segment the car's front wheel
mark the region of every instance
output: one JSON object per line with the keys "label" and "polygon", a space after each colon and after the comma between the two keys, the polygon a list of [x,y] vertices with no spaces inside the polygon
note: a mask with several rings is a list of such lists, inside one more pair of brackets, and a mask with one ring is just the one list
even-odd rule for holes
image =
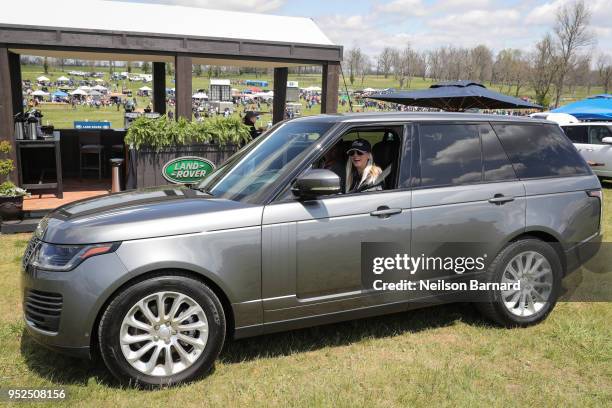
{"label": "car's front wheel", "polygon": [[562,265],[556,251],[549,243],[533,238],[529,238],[510,243],[499,253],[489,267],[486,277],[488,282],[519,285],[519,289],[513,288],[506,290],[491,290],[487,292],[484,299],[476,305],[483,315],[504,326],[526,326],[538,323],[546,318],[555,306],[561,288],[562,270]]}
{"label": "car's front wheel", "polygon": [[226,323],[221,303],[213,291],[203,283],[190,277],[178,275],[176,276],[160,276],[139,282],[129,287],[116,296],[108,306],[101,318],[98,335],[101,354],[107,367],[121,382],[147,386],[171,385],[190,381],[207,372],[211,369],[223,345],[225,335]]}

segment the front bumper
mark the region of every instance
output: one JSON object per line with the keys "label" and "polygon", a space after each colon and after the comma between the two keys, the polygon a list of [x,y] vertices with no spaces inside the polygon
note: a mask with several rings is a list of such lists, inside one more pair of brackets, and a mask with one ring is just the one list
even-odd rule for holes
{"label": "front bumper", "polygon": [[[23,309],[27,332],[34,340],[43,345],[66,354],[81,357],[90,357],[91,338],[96,332],[94,325],[101,309],[116,284],[128,271],[115,253],[110,253],[89,258],[74,269],[67,272],[53,272],[41,270],[29,265],[22,271]],[[40,322],[45,320],[44,313],[54,313],[53,320],[58,316],[59,320],[58,324],[48,325]],[[52,311],[44,302],[45,296],[61,299],[61,303],[57,303]],[[37,298],[43,300],[35,304],[34,311],[32,305],[32,294],[43,294]]]}

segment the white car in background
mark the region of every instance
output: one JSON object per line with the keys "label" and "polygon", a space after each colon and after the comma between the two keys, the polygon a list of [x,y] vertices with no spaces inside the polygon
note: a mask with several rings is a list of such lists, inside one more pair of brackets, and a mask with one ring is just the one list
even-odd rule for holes
{"label": "white car in background", "polygon": [[561,127],[580,153],[591,167],[596,175],[603,178],[612,178],[612,122],[579,122],[581,123],[561,124]]}

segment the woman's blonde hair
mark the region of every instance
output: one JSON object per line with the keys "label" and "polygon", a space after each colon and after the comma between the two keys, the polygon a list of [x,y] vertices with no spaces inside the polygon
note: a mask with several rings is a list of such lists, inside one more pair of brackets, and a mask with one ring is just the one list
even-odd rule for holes
{"label": "woman's blonde hair", "polygon": [[[373,156],[370,152],[365,154],[369,154],[368,162],[364,170],[360,181],[357,187],[359,187],[365,184],[373,184],[381,174],[382,172],[381,168],[377,166],[374,162]],[[349,193],[353,180],[353,172],[354,166],[349,156],[346,167],[346,172],[345,193]]]}

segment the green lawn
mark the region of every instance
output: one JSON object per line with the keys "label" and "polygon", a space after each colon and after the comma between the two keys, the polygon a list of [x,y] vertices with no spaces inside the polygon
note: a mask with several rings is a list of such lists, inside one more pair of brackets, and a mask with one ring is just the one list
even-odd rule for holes
{"label": "green lawn", "polygon": [[[450,305],[231,342],[225,348],[213,374],[192,384],[176,388],[152,391],[119,388],[100,363],[86,362],[57,355],[37,346],[25,333],[21,315],[19,281],[19,262],[29,235],[0,236],[0,280],[3,294],[0,298],[0,383],[4,387],[31,387],[68,388],[70,395],[67,405],[104,407],[169,406],[217,406],[221,407],[262,406],[495,406],[573,406],[602,407],[612,405],[612,340],[610,328],[612,305],[608,303],[560,303],[544,324],[524,329],[503,329],[490,325],[479,317],[469,305]],[[607,241],[612,238],[612,184],[608,184],[605,192],[606,208],[605,224]]]}
{"label": "green lawn", "polygon": [[[123,128],[123,110],[118,111],[113,107],[98,109],[78,106],[75,111],[68,105],[44,104],[39,106],[44,115],[43,122],[52,124],[57,128],[72,128],[74,120],[110,120],[113,128]],[[22,78],[31,80],[35,84],[35,78],[44,75],[54,80],[63,75],[68,76],[67,71],[73,70],[105,72],[106,85],[112,92],[115,88],[121,91],[122,87],[131,89],[135,97],[138,89],[143,86],[144,82],[117,81],[109,82],[110,74],[107,67],[65,67],[63,72],[57,67],[51,67],[48,74],[44,74],[42,66],[34,65],[22,65]],[[348,90],[357,90],[369,87],[378,89],[387,88],[398,88],[400,83],[391,76],[385,78],[381,75],[367,75],[362,82],[360,77],[351,85],[346,77]],[[603,92],[602,88],[594,87],[588,92],[584,86],[571,90],[567,90],[561,102],[566,103],[591,95]],[[290,74],[289,80],[298,81],[300,87],[306,87],[314,85],[321,86],[321,75],[309,74],[298,75]],[[225,77],[233,80],[248,79],[262,79],[269,82],[269,88],[273,89],[273,76],[265,75],[243,74]],[[193,76],[193,90],[201,89],[208,90],[209,80],[206,71],[200,76]],[[429,87],[432,83],[429,79],[412,78],[409,84],[405,84],[405,89],[421,89]],[[485,85],[495,90],[514,95],[516,89],[509,89],[505,86],[487,83]],[[138,107],[143,108],[150,103],[150,98],[137,97]],[[312,115],[320,113],[320,105],[311,110],[303,109],[302,115]],[[532,89],[526,87],[521,89],[520,96],[535,96]],[[257,126],[265,126],[270,118],[270,114],[264,114]],[[174,87],[173,77],[167,75],[166,82],[168,88]],[[349,110],[348,106],[339,106],[339,112],[345,112]],[[124,71],[126,67],[119,67],[114,70],[118,72]],[[341,76],[340,81],[340,88],[344,91],[344,84]],[[140,73],[140,69],[133,69],[132,73]],[[247,88],[244,86],[232,85],[240,89]],[[56,89],[51,89],[52,94]]]}

